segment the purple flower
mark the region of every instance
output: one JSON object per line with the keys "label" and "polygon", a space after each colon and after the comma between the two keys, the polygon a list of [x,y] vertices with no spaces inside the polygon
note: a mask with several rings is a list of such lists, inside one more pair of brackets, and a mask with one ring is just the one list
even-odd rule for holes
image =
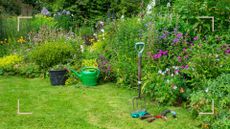
{"label": "purple flower", "polygon": [[178,40],[180,39],[176,38],[173,40],[173,43],[176,43],[180,41]]}
{"label": "purple flower", "polygon": [[160,39],[165,39],[166,38],[166,34],[162,34],[164,35],[160,36]]}
{"label": "purple flower", "polygon": [[192,39],[195,41],[198,40],[198,36],[196,36]]}
{"label": "purple flower", "polygon": [[48,10],[48,8],[47,10],[44,6],[41,11],[41,14],[48,16],[50,13]]}
{"label": "purple flower", "polygon": [[189,66],[187,65],[183,68],[188,69]]}
{"label": "purple flower", "polygon": [[163,55],[167,55],[168,53],[167,49],[166,51],[163,51],[162,53]]}
{"label": "purple flower", "polygon": [[183,48],[183,52],[186,52],[186,48]]}
{"label": "purple flower", "polygon": [[154,59],[158,59],[163,55],[159,53],[155,54],[153,56]]}
{"label": "purple flower", "polygon": [[176,33],[176,37],[179,39],[184,35],[182,33],[178,33],[177,35]]}
{"label": "purple flower", "polygon": [[177,31],[177,28],[174,28],[174,32],[176,35]]}
{"label": "purple flower", "polygon": [[175,74],[179,74],[180,70],[179,71],[178,69],[174,71]]}
{"label": "purple flower", "polygon": [[225,49],[225,54],[230,54],[230,48],[226,50]]}
{"label": "purple flower", "polygon": [[183,61],[182,60],[180,56],[177,57],[178,61],[179,62]]}
{"label": "purple flower", "polygon": [[185,58],[183,59],[187,59],[188,57],[188,55],[187,55],[183,57]]}

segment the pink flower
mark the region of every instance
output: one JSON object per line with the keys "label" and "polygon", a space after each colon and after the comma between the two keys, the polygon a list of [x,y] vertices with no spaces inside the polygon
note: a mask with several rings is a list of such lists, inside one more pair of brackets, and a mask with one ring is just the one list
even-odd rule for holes
{"label": "pink flower", "polygon": [[188,55],[187,55],[183,57],[185,58],[183,59],[187,59],[188,57]]}
{"label": "pink flower", "polygon": [[153,56],[154,59],[158,59],[163,55],[159,53],[155,54]]}
{"label": "pink flower", "polygon": [[176,75],[179,74],[180,70],[175,70],[174,72]]}
{"label": "pink flower", "polygon": [[177,57],[178,61],[179,62],[183,61],[182,60],[180,56]]}
{"label": "pink flower", "polygon": [[183,68],[188,69],[189,66],[187,65]]}
{"label": "pink flower", "polygon": [[230,48],[226,50],[225,49],[225,54],[230,54]]}
{"label": "pink flower", "polygon": [[177,35],[176,33],[176,37],[179,39],[184,35],[182,33],[178,33]]}
{"label": "pink flower", "polygon": [[196,36],[192,39],[195,41],[198,40],[198,36]]}
{"label": "pink flower", "polygon": [[183,52],[186,52],[186,48],[183,48]]}
{"label": "pink flower", "polygon": [[189,66],[187,65],[185,66],[181,66],[182,69],[188,69]]}

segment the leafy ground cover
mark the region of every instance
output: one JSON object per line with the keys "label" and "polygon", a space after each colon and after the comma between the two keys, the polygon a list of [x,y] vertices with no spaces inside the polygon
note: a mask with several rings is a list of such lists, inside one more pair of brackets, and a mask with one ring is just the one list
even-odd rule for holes
{"label": "leafy ground cover", "polygon": [[[81,86],[80,84],[71,86],[58,87],[50,86],[49,80],[36,78],[34,79],[27,79],[16,77],[0,77],[0,95],[1,93],[0,102],[0,128],[5,129],[57,129],[95,129],[99,128],[114,129],[156,129],[160,128],[165,129],[179,129],[186,128],[191,129],[198,128],[199,121],[193,119],[190,112],[183,108],[179,107],[163,107],[148,101],[148,111],[153,114],[159,114],[162,110],[167,109],[175,110],[177,112],[178,118],[174,120],[169,114],[168,120],[166,121],[160,119],[150,123],[129,117],[132,109],[131,102],[132,96],[136,95],[135,91],[124,88],[120,88],[111,83],[100,85],[96,87],[88,88]],[[33,112],[33,115],[17,115],[17,99],[20,99],[20,108],[21,112]]]}

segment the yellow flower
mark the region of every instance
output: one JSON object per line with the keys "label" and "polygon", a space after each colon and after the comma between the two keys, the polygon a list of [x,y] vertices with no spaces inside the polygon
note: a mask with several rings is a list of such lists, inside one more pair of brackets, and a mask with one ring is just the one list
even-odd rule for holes
{"label": "yellow flower", "polygon": [[26,41],[22,36],[16,41],[19,43],[25,43]]}

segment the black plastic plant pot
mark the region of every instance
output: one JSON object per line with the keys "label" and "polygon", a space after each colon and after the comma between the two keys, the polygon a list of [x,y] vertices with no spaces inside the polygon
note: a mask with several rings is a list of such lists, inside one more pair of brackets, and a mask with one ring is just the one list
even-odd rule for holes
{"label": "black plastic plant pot", "polygon": [[65,85],[65,81],[66,81],[68,77],[67,76],[67,71],[65,70],[50,70],[49,72],[51,84],[54,86],[63,85]]}

